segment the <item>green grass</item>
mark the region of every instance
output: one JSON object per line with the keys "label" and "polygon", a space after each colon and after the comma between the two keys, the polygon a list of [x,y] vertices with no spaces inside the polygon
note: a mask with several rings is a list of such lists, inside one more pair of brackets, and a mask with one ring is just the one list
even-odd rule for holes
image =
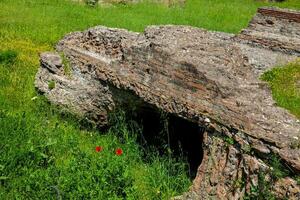
{"label": "green grass", "polygon": [[293,114],[299,118],[300,118],[300,62],[299,60],[295,62],[283,67],[278,67],[271,70],[262,75],[262,79],[268,82],[271,88],[273,96],[278,105],[289,110]]}
{"label": "green grass", "polygon": [[14,62],[17,57],[17,52],[15,51],[9,50],[5,50],[7,51],[0,51],[0,63],[4,63],[8,65],[9,64]]}
{"label": "green grass", "polygon": [[[118,134],[110,131],[103,136],[98,132],[81,130],[74,120],[66,116],[62,118],[56,114],[58,110],[50,106],[39,95],[32,107],[21,113],[12,114],[7,111],[1,111],[0,120],[1,157],[0,162],[0,196],[4,199],[12,199],[16,198],[27,199],[50,199],[60,196],[64,199],[80,199],[84,198],[93,199],[133,199],[167,199],[188,189],[190,182],[185,172],[185,165],[165,157],[159,157],[149,151],[150,155],[146,155],[135,142],[134,134],[130,133],[129,129],[121,118],[116,126]],[[115,148],[122,148],[124,153],[119,157],[115,154]],[[98,152],[94,151],[96,146],[102,146],[104,151]],[[145,162],[145,155],[148,161]]]}
{"label": "green grass", "polygon": [[53,80],[48,83],[48,88],[51,90],[55,88],[55,80],[54,82]]}
{"label": "green grass", "polygon": [[[167,199],[188,190],[191,183],[185,171],[186,165],[183,161],[176,161],[167,156],[160,157],[154,152],[147,152],[135,143],[135,135],[124,121],[113,124],[113,129],[104,134],[96,130],[89,131],[81,127],[77,120],[60,112],[48,104],[43,97],[38,95],[34,87],[34,78],[39,66],[39,53],[53,50],[54,45],[68,32],[81,30],[97,25],[126,28],[135,31],[143,31],[146,26],[154,24],[183,24],[206,28],[212,30],[236,33],[246,26],[258,7],[270,4],[249,0],[189,0],[184,8],[169,8],[158,5],[146,3],[134,5],[120,5],[108,8],[90,7],[68,1],[60,0],[0,0],[0,141],[0,199],[80,199],[84,197],[88,199],[125,199],[161,199]],[[268,79],[271,83],[276,99],[276,88],[280,88],[285,83],[284,79],[280,82],[282,74],[286,73],[286,80],[290,81],[295,75],[294,84],[299,78],[299,64],[298,67],[288,67],[284,69],[279,69],[275,79]],[[281,96],[287,95],[287,99],[295,99],[286,108],[291,109],[295,114],[299,113],[299,92],[297,98],[283,89]],[[284,3],[272,3],[277,6],[300,9],[300,4],[295,0],[291,0]],[[121,147],[125,151],[121,157],[114,154],[115,149]],[[103,151],[98,153],[94,150],[97,145],[104,147]],[[284,99],[280,105],[284,104]]]}
{"label": "green grass", "polygon": [[83,30],[89,27],[97,25],[105,25],[105,26],[126,28],[135,31],[143,31],[146,26],[153,24],[183,24],[215,30],[236,33],[246,26],[258,7],[268,5],[272,5],[300,9],[299,0],[288,0],[284,3],[274,3],[270,4],[252,0],[188,0],[184,9],[180,8],[169,8],[162,6],[153,4],[145,3],[134,5],[118,5],[114,7],[102,8],[92,8],[83,4],[73,3],[63,0],[0,0],[1,7],[0,36],[6,39],[30,40],[34,42],[54,45],[65,34],[72,31]]}

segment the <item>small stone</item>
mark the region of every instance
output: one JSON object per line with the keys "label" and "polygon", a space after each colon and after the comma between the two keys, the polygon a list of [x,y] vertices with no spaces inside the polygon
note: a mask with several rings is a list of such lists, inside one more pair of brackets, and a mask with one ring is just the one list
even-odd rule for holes
{"label": "small stone", "polygon": [[296,136],[292,137],[296,140],[298,140],[300,139]]}
{"label": "small stone", "polygon": [[210,123],[211,122],[209,118],[205,118],[204,121],[206,123]]}

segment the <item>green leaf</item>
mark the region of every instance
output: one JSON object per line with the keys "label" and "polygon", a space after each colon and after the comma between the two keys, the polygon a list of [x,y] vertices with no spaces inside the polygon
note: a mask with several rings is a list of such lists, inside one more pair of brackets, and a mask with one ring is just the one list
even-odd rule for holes
{"label": "green leaf", "polygon": [[9,177],[4,176],[0,176],[0,180],[7,180]]}

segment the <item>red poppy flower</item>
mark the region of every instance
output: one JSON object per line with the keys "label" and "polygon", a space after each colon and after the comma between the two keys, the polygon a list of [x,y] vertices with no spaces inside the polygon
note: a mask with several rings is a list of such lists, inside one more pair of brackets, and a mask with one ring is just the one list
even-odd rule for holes
{"label": "red poppy flower", "polygon": [[115,152],[117,156],[118,155],[119,156],[123,154],[123,150],[121,148],[117,148]]}
{"label": "red poppy flower", "polygon": [[98,152],[102,151],[103,149],[103,147],[101,146],[96,146],[95,151]]}

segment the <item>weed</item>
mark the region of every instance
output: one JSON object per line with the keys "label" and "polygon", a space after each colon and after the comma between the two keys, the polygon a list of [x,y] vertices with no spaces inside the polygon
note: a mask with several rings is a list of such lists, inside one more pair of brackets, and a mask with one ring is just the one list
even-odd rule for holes
{"label": "weed", "polygon": [[225,137],[224,140],[228,145],[234,145],[235,144],[235,140],[233,138],[229,137]]}
{"label": "weed", "polygon": [[233,185],[233,191],[234,189],[243,188],[245,184],[245,181],[241,179],[236,179],[238,180],[234,180]]}
{"label": "weed", "polygon": [[242,152],[246,154],[250,154],[252,150],[251,146],[246,144],[244,145],[242,145],[241,148]]}
{"label": "weed", "polygon": [[71,77],[71,66],[70,62],[67,57],[66,57],[64,53],[61,53],[60,56],[61,56],[63,65],[64,73],[66,76]]}
{"label": "weed", "polygon": [[283,164],[282,165],[281,159],[278,155],[272,154],[270,159],[269,160],[269,164],[272,169],[271,170],[271,174],[273,179],[277,180],[278,179],[283,178],[289,175],[289,172]]}
{"label": "weed", "polygon": [[268,164],[270,166],[270,170],[264,170],[260,169],[258,176],[258,183],[256,186],[252,185],[251,190],[249,194],[246,194],[246,200],[250,200],[254,199],[256,200],[271,199],[276,199],[274,194],[272,192],[272,188],[274,184],[278,179],[283,178],[289,175],[290,173],[282,163],[281,160],[278,155],[272,154],[268,160],[265,160]]}
{"label": "weed", "polygon": [[261,169],[258,175],[258,182],[257,186],[251,186],[250,193],[246,195],[244,199],[247,200],[264,200],[266,199],[271,200],[275,200],[276,198],[274,194],[272,192],[272,186],[273,182],[268,180],[267,179],[267,174],[262,170]]}
{"label": "weed", "polygon": [[297,177],[296,178],[297,184],[300,185],[300,176],[299,176]]}
{"label": "weed", "polygon": [[51,90],[55,88],[55,81],[51,80],[50,82],[49,80],[48,86],[49,90]]}

